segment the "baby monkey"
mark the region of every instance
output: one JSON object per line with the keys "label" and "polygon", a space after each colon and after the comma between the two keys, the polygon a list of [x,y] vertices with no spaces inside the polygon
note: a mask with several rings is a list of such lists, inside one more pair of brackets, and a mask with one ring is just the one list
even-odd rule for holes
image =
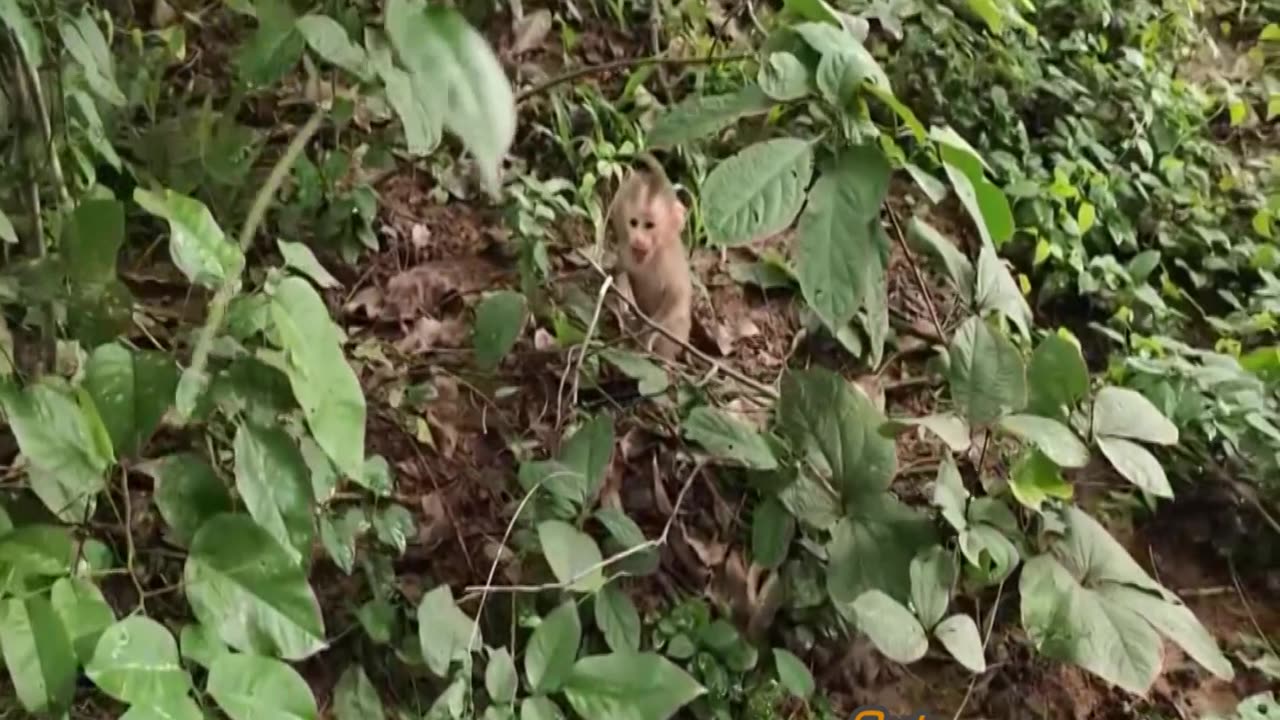
{"label": "baby monkey", "polygon": [[[618,247],[621,268],[625,271],[635,301],[640,310],[658,325],[684,342],[688,342],[691,326],[692,285],[689,267],[681,237],[686,219],[686,209],[679,199],[662,167],[651,155],[639,156],[645,167],[632,169],[623,181],[610,206],[609,219]],[[681,344],[654,330],[646,339],[646,348],[667,359],[676,359],[682,350]]]}

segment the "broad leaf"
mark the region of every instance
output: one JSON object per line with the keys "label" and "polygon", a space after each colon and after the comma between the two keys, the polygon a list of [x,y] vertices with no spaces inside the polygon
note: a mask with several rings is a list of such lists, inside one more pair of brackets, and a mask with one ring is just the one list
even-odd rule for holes
{"label": "broad leaf", "polygon": [[846,28],[822,22],[797,23],[791,29],[816,51],[823,55],[824,62],[828,57],[839,57],[850,66],[851,70],[857,77],[857,82],[868,81],[890,90],[891,85],[886,74],[874,57],[866,48],[860,39]]}
{"label": "broad leaf", "polygon": [[148,706],[136,705],[131,707],[119,720],[208,720],[198,704],[187,695],[170,698],[160,704]]}
{"label": "broad leaf", "polygon": [[669,386],[670,380],[667,370],[643,356],[634,353],[616,349],[607,349],[600,352],[600,356],[615,367],[626,376],[639,382],[638,389],[641,395],[648,397],[664,393]]}
{"label": "broad leaf", "polygon": [[139,187],[134,190],[134,199],[144,210],[168,221],[171,233],[169,249],[173,262],[191,282],[215,290],[227,283],[238,279],[244,267],[245,259],[239,247],[229,241],[207,207],[200,201],[165,188],[157,194]]}
{"label": "broad leaf", "polygon": [[312,513],[312,493],[305,463],[293,439],[281,428],[264,428],[252,422],[238,426],[234,441],[236,487],[251,516],[298,560],[309,555],[315,531]]}
{"label": "broad leaf", "polygon": [[423,657],[429,669],[439,677],[447,677],[450,664],[455,660],[465,659],[471,652],[479,651],[483,639],[475,628],[475,623],[454,602],[451,590],[448,585],[441,585],[424,595],[417,609],[419,640]]}
{"label": "broad leaf", "polygon": [[1000,260],[994,247],[990,245],[984,245],[980,253],[977,265],[974,295],[974,304],[981,315],[991,311],[999,312],[1017,326],[1023,336],[1029,336],[1033,321],[1031,309],[1013,277],[1006,266]]}
{"label": "broad leaf", "polygon": [[68,709],[74,693],[77,663],[73,648],[62,623],[49,601],[40,594],[25,599],[13,598],[4,601],[0,609],[0,645],[17,697],[28,712],[53,714]]}
{"label": "broad leaf", "polygon": [[511,291],[499,291],[488,296],[477,306],[473,340],[477,363],[482,370],[494,370],[516,343],[525,324],[526,304],[523,294]]}
{"label": "broad leaf", "polygon": [[106,39],[86,8],[73,20],[64,20],[59,26],[59,32],[66,50],[82,68],[85,80],[92,91],[110,104],[121,108],[127,102],[116,81],[114,62]]}
{"label": "broad leaf", "polygon": [[[594,517],[608,529],[609,537],[604,544],[611,555],[633,548],[648,541],[643,532],[635,522],[620,509],[612,508],[602,508],[596,512]],[[655,547],[637,552],[617,562],[616,567],[630,575],[639,576],[651,574],[658,568],[659,556]]]}
{"label": "broad leaf", "polygon": [[585,481],[583,488],[583,500],[593,497],[603,484],[612,458],[614,443],[614,433],[612,421],[607,415],[599,415],[587,421],[570,437],[564,443],[560,451],[560,460],[563,465],[579,473]]}
{"label": "broad leaf", "polygon": [[345,30],[338,22],[327,16],[314,14],[301,17],[296,22],[296,26],[311,48],[325,60],[366,81],[371,78],[372,72],[367,55],[360,46],[352,43]]}
{"label": "broad leaf", "polygon": [[491,700],[502,705],[510,705],[514,703],[519,684],[519,680],[515,664],[509,652],[505,647],[490,651],[490,656],[485,673],[485,686]]}
{"label": "broad leaf", "polygon": [[1158,497],[1172,498],[1174,494],[1163,468],[1157,458],[1139,444],[1119,437],[1099,435],[1096,439],[1098,446],[1119,474],[1141,489]]}
{"label": "broad leaf", "polygon": [[760,87],[767,95],[776,100],[785,102],[799,99],[812,92],[813,84],[810,71],[798,57],[788,52],[772,52],[761,65],[757,78]]}
{"label": "broad leaf", "polygon": [[228,489],[205,460],[192,453],[179,453],[144,463],[138,468],[155,479],[154,502],[173,535],[173,539],[184,547],[189,545],[204,522],[215,515],[233,510],[232,499]]}
{"label": "broad leaf", "polygon": [[950,449],[956,452],[965,452],[969,449],[971,442],[971,432],[964,420],[950,413],[946,413],[916,418],[896,418],[889,421],[884,427],[885,432],[897,433],[907,428],[916,427],[924,428],[945,442]]}
{"label": "broad leaf", "polygon": [[301,567],[285,548],[269,533],[246,515],[221,514],[203,523],[192,542],[183,575],[187,597],[197,619],[207,627],[216,629],[222,640],[238,650],[278,656],[292,660],[302,659],[320,650],[325,644],[324,626],[318,602]]}
{"label": "broad leaf", "polygon": [[295,27],[296,16],[287,0],[256,0],[253,4],[259,24],[253,35],[240,47],[236,60],[240,77],[252,85],[267,86],[275,83],[298,63],[305,49],[305,40]]}
{"label": "broad leaf", "polygon": [[386,35],[377,29],[365,27],[366,46],[371,63],[384,83],[387,98],[403,126],[408,152],[414,156],[421,157],[429,154],[437,148],[443,131],[443,109],[434,103],[430,97],[416,92],[414,79],[409,74],[394,64]]}
{"label": "broad leaf", "polygon": [[363,510],[358,507],[348,507],[339,514],[335,511],[322,515],[319,519],[319,532],[322,545],[332,560],[345,574],[350,575],[355,568],[356,554],[356,546],[360,535],[366,531],[369,524]]}
{"label": "broad leaf", "polygon": [[524,699],[521,703],[520,720],[564,720],[564,715],[557,705],[547,697],[541,696],[537,696]]}
{"label": "broad leaf", "polygon": [[890,169],[885,157],[879,149],[869,146],[859,146],[844,151],[831,168],[824,172],[815,185],[798,227],[799,279],[806,302],[832,330],[848,324],[863,305],[872,277],[868,270],[875,262],[880,270],[884,267],[887,248],[878,229],[880,207],[887,192]]}
{"label": "broad leaf", "polygon": [[796,520],[777,498],[770,497],[756,506],[752,521],[752,561],[764,568],[777,568],[785,561],[796,531]]}
{"label": "broad leaf", "polygon": [[203,624],[195,623],[183,626],[179,636],[180,650],[181,657],[207,669],[212,666],[214,660],[223,655],[232,652],[217,636],[215,631]]}
{"label": "broad leaf", "polygon": [[912,612],[892,597],[878,590],[871,590],[857,597],[853,605],[859,630],[868,635],[879,651],[887,657],[899,663],[909,664],[922,658],[928,649],[928,641],[923,628]]}
{"label": "broad leaf", "polygon": [[75,551],[68,527],[55,525],[25,525],[0,535],[0,575],[7,585],[0,585],[0,590],[15,589],[14,582],[28,576],[43,577],[61,576],[71,571]]}
{"label": "broad leaf", "polygon": [[983,652],[983,644],[976,624],[969,615],[958,614],[946,618],[933,630],[933,634],[956,660],[974,673],[984,672],[987,667]]}
{"label": "broad leaf", "polygon": [[23,13],[21,5],[15,0],[4,0],[0,5],[0,21],[12,32],[27,67],[38,68],[42,66],[44,37],[34,23]]}
{"label": "broad leaf", "polygon": [[178,370],[172,359],[164,353],[143,351],[133,352],[116,343],[99,346],[90,356],[85,369],[85,387],[97,406],[118,457],[137,456],[159,424],[164,414],[173,404],[178,378]]}
{"label": "broad leaf", "polygon": [[595,597],[593,603],[596,624],[609,647],[614,653],[632,652],[639,651],[642,627],[639,614],[630,597],[615,584],[605,586]]}
{"label": "broad leaf", "polygon": [[948,176],[961,201],[977,226],[984,243],[998,249],[1012,237],[1015,225],[1008,199],[1001,190],[985,177],[983,160],[972,147],[950,128],[935,128],[931,132],[931,137],[937,144]]}
{"label": "broad leaf", "polygon": [[116,200],[93,199],[80,202],[64,227],[60,248],[65,256],[65,270],[72,285],[82,289],[91,288],[99,289],[118,281],[118,255],[125,238],[124,204]]}
{"label": "broad leaf", "polygon": [[578,715],[585,718],[626,718],[630,720],[668,720],[679,710],[707,691],[683,670],[661,656],[650,653],[615,654],[591,656],[578,660],[564,686],[565,696]]}
{"label": "broad leaf", "polygon": [[70,577],[57,579],[52,588],[50,599],[52,606],[61,620],[80,662],[87,663],[93,655],[102,632],[116,622],[115,613],[96,585],[84,578]]}
{"label": "broad leaf", "polygon": [[286,265],[294,269],[314,282],[322,288],[334,288],[341,287],[341,283],[318,261],[310,248],[303,243],[289,242],[281,239],[276,242]]}
{"label": "broad leaf", "polygon": [[534,631],[525,654],[525,674],[530,687],[536,692],[550,693],[559,690],[572,670],[582,638],[582,630],[576,603],[571,600],[562,604],[544,618]]}
{"label": "broad leaf", "polygon": [[1009,412],[1017,412],[1025,407],[1027,395],[1025,367],[1019,350],[1008,339],[992,330],[981,318],[972,317],[956,331],[950,349],[950,391],[958,412],[974,427],[986,426]]}
{"label": "broad leaf", "polygon": [[1093,407],[1093,432],[1099,436],[1112,436],[1163,445],[1177,445],[1179,434],[1177,428],[1155,405],[1142,394],[1125,388],[1105,387],[1096,394]]}
{"label": "broad leaf", "polygon": [[701,445],[715,457],[758,470],[770,470],[777,467],[778,463],[765,439],[753,428],[741,420],[725,412],[704,406],[700,406],[692,410],[683,423],[683,432],[685,437]]}
{"label": "broad leaf", "polygon": [[694,142],[716,133],[746,116],[764,113],[775,104],[756,84],[747,84],[734,93],[719,95],[704,95],[700,93],[691,93],[687,98],[658,117],[648,134],[648,145],[654,148],[670,147]]}
{"label": "broad leaf", "polygon": [[775,648],[773,651],[775,659],[776,670],[781,683],[794,696],[807,700],[815,690],[815,682],[811,672],[799,658],[785,649]]}
{"label": "broad leaf", "polygon": [[385,27],[394,47],[411,74],[425,81],[415,87],[418,93],[426,86],[435,98],[447,98],[443,119],[445,127],[458,136],[476,161],[486,186],[495,193],[500,185],[500,166],[514,139],[516,127],[515,97],[501,64],[486,40],[455,9],[424,4],[413,0],[393,0],[387,4]]}
{"label": "broad leaf", "polygon": [[919,217],[913,217],[907,227],[907,238],[916,249],[923,251],[937,263],[955,285],[964,298],[973,298],[977,274],[973,264],[955,243]]}
{"label": "broad leaf", "polygon": [[565,522],[551,520],[538,524],[537,531],[544,555],[558,581],[565,584],[569,589],[581,592],[594,592],[604,585],[604,578],[601,566],[603,558],[597,545],[591,537]]}
{"label": "broad leaf", "polygon": [[963,532],[968,526],[968,516],[967,509],[971,495],[965,487],[954,458],[949,455],[944,455],[939,465],[937,476],[934,485],[932,504],[939,508],[943,517],[956,532]]}
{"label": "broad leaf", "polygon": [[1234,670],[1230,662],[1222,653],[1213,637],[1184,604],[1175,600],[1169,600],[1129,586],[1109,583],[1100,589],[1100,593],[1112,601],[1128,607],[1153,625],[1157,631],[1178,645],[1190,656],[1220,679],[1229,682],[1234,679]]}
{"label": "broad leaf", "polygon": [[318,720],[320,716],[310,688],[304,679],[290,666],[276,659],[244,654],[228,654],[218,658],[210,669],[207,684],[208,693],[232,720]]}
{"label": "broad leaf", "polygon": [[789,226],[801,209],[813,170],[812,143],[794,138],[782,138],[752,145],[717,165],[707,178],[702,189],[702,206],[709,239],[713,244],[725,246],[742,245],[779,232]]}
{"label": "broad leaf", "polygon": [[191,689],[191,679],[180,664],[177,642],[164,626],[146,616],[134,615],[115,624],[102,633],[91,660],[85,664],[85,672],[98,688],[115,699],[128,704],[148,706],[160,706],[175,702],[176,698],[185,697]]}
{"label": "broad leaf", "polygon": [[1063,479],[1059,466],[1035,449],[1028,449],[1012,467],[1008,481],[1013,495],[1021,504],[1030,509],[1039,512],[1046,501],[1051,497],[1069,501],[1073,496],[1073,487]]}
{"label": "broad leaf", "polygon": [[911,602],[917,617],[926,630],[930,630],[942,620],[949,604],[951,591],[957,577],[957,570],[953,556],[940,546],[934,546],[917,555],[912,561],[909,569],[911,585]]}
{"label": "broad leaf", "polygon": [[383,544],[396,549],[399,554],[403,554],[407,547],[408,539],[416,534],[416,525],[412,513],[401,505],[391,504],[380,508],[373,514],[372,523],[377,537]]}
{"label": "broad leaf", "polygon": [[382,703],[377,691],[369,679],[363,668],[358,664],[351,664],[343,673],[339,679],[334,691],[333,710],[336,720],[382,720],[386,717]]}
{"label": "broad leaf", "polygon": [[1056,420],[1032,415],[1009,415],[1000,419],[999,424],[1000,428],[1034,445],[1047,457],[1061,467],[1072,468],[1084,467],[1089,461],[1090,456],[1087,446],[1077,438],[1070,428]]}
{"label": "broad leaf", "polygon": [[342,337],[330,317],[324,302],[308,282],[300,278],[291,277],[283,280],[275,287],[271,300],[271,315],[281,347],[286,353],[286,362],[280,369],[284,371],[316,441],[342,472],[353,478],[361,477],[364,467],[364,451],[366,407],[363,390],[342,352]]}
{"label": "broad leaf", "polygon": [[937,543],[931,520],[886,493],[877,496],[860,498],[851,515],[843,520],[834,528],[827,550],[829,558],[827,589],[830,596],[843,610],[867,590],[880,590],[904,602],[910,597],[909,567],[912,560],[920,551]]}
{"label": "broad leaf", "polygon": [[1058,334],[1049,336],[1038,345],[1033,353],[1028,367],[1029,409],[1036,414],[1061,419],[1067,418],[1064,409],[1072,407],[1087,395],[1089,388],[1089,373],[1080,350],[1075,344]]}

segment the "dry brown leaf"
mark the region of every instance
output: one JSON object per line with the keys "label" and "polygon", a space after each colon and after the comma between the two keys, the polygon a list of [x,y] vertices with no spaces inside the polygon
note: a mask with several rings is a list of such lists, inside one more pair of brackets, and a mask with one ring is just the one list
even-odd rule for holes
{"label": "dry brown leaf", "polygon": [[538,48],[543,44],[552,28],[553,22],[552,13],[546,9],[540,9],[521,18],[513,24],[513,40],[509,51],[510,55],[514,57]]}
{"label": "dry brown leaf", "polygon": [[359,290],[344,306],[344,312],[352,316],[362,309],[366,318],[375,319],[381,317],[383,310],[383,294],[381,288],[374,286],[368,286]]}
{"label": "dry brown leaf", "polygon": [[418,522],[419,542],[427,549],[434,548],[451,537],[453,533],[453,527],[445,508],[440,491],[434,491],[423,496],[420,501],[422,515]]}
{"label": "dry brown leaf", "polygon": [[407,353],[423,353],[439,347],[452,348],[464,347],[470,330],[459,317],[449,318],[443,321],[424,316],[417,319],[411,331],[396,343],[397,350]]}

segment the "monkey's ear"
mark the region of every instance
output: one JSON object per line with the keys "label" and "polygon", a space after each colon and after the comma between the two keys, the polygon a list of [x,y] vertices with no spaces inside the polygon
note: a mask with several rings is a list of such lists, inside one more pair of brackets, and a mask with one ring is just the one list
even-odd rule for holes
{"label": "monkey's ear", "polygon": [[671,196],[673,223],[677,231],[682,230],[686,222],[687,208],[674,192]]}

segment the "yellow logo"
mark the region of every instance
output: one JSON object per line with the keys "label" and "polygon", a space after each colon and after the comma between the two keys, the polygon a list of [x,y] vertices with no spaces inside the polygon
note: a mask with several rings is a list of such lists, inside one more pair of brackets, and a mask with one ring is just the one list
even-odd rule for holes
{"label": "yellow logo", "polygon": [[855,710],[850,720],[930,720],[927,712],[914,712],[901,716],[891,715],[885,708],[878,706],[863,706]]}

